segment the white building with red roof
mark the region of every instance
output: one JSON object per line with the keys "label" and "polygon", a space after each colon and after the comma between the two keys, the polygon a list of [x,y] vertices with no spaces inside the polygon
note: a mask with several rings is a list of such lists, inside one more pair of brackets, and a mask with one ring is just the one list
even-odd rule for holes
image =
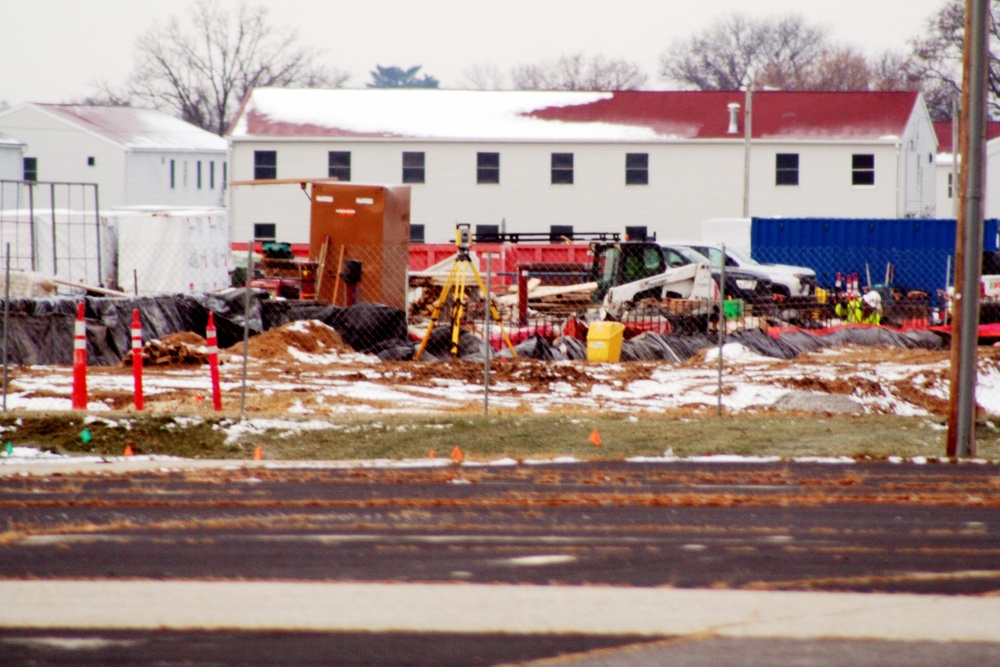
{"label": "white building with red roof", "polygon": [[[891,218],[935,215],[935,131],[921,95],[915,92],[759,92],[753,95],[749,134],[746,125],[746,95],[740,91],[641,91],[607,92],[488,91],[419,89],[305,90],[258,88],[249,94],[230,130],[232,180],[337,178],[363,183],[411,185],[411,224],[422,227],[427,242],[452,241],[456,222],[496,225],[509,232],[549,232],[552,225],[571,225],[574,232],[623,232],[626,226],[644,226],[661,240],[696,237],[700,220],[744,216],[745,182],[750,216]],[[303,242],[309,239],[309,200],[293,185],[237,185],[230,193],[234,240],[275,237],[278,241]]]}
{"label": "white building with red roof", "polygon": [[28,103],[0,112],[0,131],[22,143],[21,165],[15,178],[50,182],[97,183],[101,209],[126,206],[224,206],[227,169],[228,142],[223,138],[159,111],[126,107]]}
{"label": "white building with red roof", "polygon": [[[936,188],[936,197],[938,218],[956,218],[959,193],[956,185],[959,181],[958,166],[954,137],[956,130],[951,121],[936,121],[934,125],[938,140]],[[985,218],[990,219],[1000,218],[1000,122],[988,121],[986,125],[986,159],[984,205]]]}

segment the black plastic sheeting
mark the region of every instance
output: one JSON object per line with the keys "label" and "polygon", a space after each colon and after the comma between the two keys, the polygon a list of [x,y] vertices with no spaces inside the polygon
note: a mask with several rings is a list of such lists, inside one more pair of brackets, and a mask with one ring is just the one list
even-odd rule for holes
{"label": "black plastic sheeting", "polygon": [[[346,343],[358,351],[376,353],[387,346],[406,342],[406,320],[404,311],[383,305],[366,303],[344,308],[310,302],[271,300],[265,292],[253,290],[248,300],[244,290],[231,290],[224,293],[185,295],[164,295],[130,298],[105,298],[87,297],[83,299],[87,338],[88,366],[116,366],[131,349],[131,327],[134,309],[139,311],[144,342],[181,332],[205,334],[210,312],[214,320],[219,349],[224,349],[243,341],[245,325],[252,336],[293,321],[315,319],[336,329]],[[79,299],[11,299],[7,306],[6,358],[8,363],[18,365],[71,365],[73,361],[73,339]]]}
{"label": "black plastic sheeting", "polygon": [[[250,294],[238,289],[221,293],[190,295],[165,295],[130,298],[84,298],[89,366],[117,366],[131,348],[131,325],[134,310],[139,310],[144,342],[181,332],[204,334],[212,312],[220,350],[243,341],[245,325],[252,336],[297,320],[317,320],[331,326],[354,350],[377,355],[384,360],[412,360],[420,343],[409,339],[404,310],[378,304],[364,303],[345,308],[304,301],[271,300],[265,292],[254,290]],[[6,338],[7,362],[16,365],[71,365],[73,361],[73,334],[79,299],[15,299],[9,300]],[[727,336],[727,342],[738,342],[761,355],[790,360],[802,352],[848,344],[891,346],[910,349],[948,349],[950,337],[927,330],[900,331],[874,327],[844,327],[821,335],[799,330],[786,331],[776,338],[759,329],[740,330]],[[702,333],[682,334],[646,333],[622,342],[621,361],[685,361],[702,349],[717,345],[718,337]],[[537,334],[514,346],[517,357],[541,360],[586,360],[586,342],[571,338],[558,338],[551,342]],[[451,326],[438,326],[432,331],[420,360],[443,361],[451,359]],[[460,333],[458,358],[470,361],[483,361],[488,351],[485,340],[464,330]],[[504,347],[494,357],[512,357],[510,350]]]}

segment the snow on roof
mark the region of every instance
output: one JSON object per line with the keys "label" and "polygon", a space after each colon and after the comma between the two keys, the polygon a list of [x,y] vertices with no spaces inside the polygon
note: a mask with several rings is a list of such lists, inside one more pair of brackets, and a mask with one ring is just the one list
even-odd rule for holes
{"label": "snow on roof", "polygon": [[[529,140],[659,141],[677,139],[743,139],[743,113],[738,111],[738,132],[729,132],[730,104],[744,106],[746,99],[742,91],[627,91],[609,92],[487,91],[423,89],[293,89],[259,88],[252,91],[229,132],[232,138],[292,138],[296,137]],[[799,92],[765,91],[753,95],[753,138],[787,138],[822,140],[894,140],[903,135],[920,93],[914,92]]]}
{"label": "snow on roof", "polygon": [[105,137],[131,150],[227,151],[228,145],[225,139],[189,123],[156,110],[127,107],[50,104],[37,104],[38,107],[63,118],[73,124]]}
{"label": "snow on roof", "polygon": [[[940,154],[951,154],[953,150],[952,131],[953,133],[952,121],[936,121],[933,123],[938,142],[938,147],[937,152]],[[1000,137],[1000,122],[996,121],[988,121],[986,124],[986,134],[987,142]]]}

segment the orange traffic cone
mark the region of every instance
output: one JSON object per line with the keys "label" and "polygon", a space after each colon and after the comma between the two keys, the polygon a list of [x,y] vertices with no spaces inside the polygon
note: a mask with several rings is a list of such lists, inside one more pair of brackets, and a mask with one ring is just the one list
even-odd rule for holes
{"label": "orange traffic cone", "polygon": [[254,460],[258,460],[258,461],[263,459],[263,448],[261,445],[257,445],[254,451]]}
{"label": "orange traffic cone", "polygon": [[464,460],[464,456],[459,446],[456,446],[453,450],[451,454],[451,458],[454,463],[459,463]]}
{"label": "orange traffic cone", "polygon": [[127,444],[124,450],[123,456],[129,457],[134,456],[134,452],[132,446],[129,444]]}
{"label": "orange traffic cone", "polygon": [[602,440],[598,430],[594,429],[590,435],[589,440],[595,447],[599,447],[602,443]]}
{"label": "orange traffic cone", "polygon": [[436,459],[436,454],[434,449],[432,449],[429,451],[428,458],[434,459],[435,457]]}

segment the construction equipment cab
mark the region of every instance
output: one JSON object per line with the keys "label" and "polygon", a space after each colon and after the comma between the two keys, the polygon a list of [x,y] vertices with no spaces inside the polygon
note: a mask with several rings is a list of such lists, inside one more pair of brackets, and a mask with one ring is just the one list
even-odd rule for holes
{"label": "construction equipment cab", "polygon": [[686,299],[704,298],[711,299],[717,293],[708,264],[694,263],[676,267],[669,266],[661,247],[653,242],[620,242],[604,243],[596,242],[591,244],[593,259],[591,278],[597,285],[592,297],[593,301],[601,303],[606,314],[619,319],[625,309],[645,299],[681,298]]}

